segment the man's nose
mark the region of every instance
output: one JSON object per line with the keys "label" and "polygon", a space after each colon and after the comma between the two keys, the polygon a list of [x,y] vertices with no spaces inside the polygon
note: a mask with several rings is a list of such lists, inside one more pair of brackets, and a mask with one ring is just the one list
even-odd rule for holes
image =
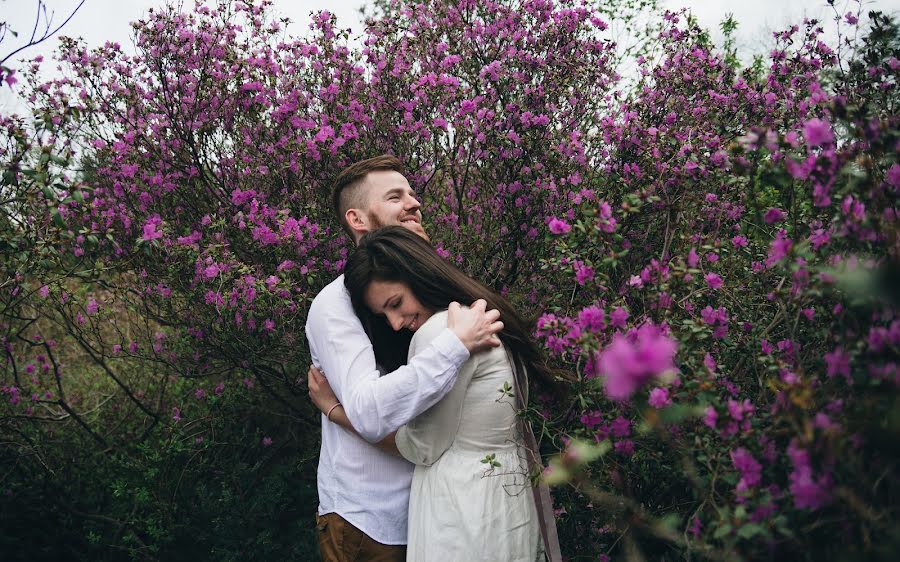
{"label": "man's nose", "polygon": [[417,210],[421,207],[421,203],[415,196],[407,195],[405,199],[405,209],[409,211],[411,210],[413,211]]}

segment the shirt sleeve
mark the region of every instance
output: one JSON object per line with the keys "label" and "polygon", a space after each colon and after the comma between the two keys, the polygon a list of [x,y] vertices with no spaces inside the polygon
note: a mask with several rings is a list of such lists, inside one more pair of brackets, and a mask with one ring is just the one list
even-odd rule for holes
{"label": "shirt sleeve", "polygon": [[382,377],[377,366],[372,346],[346,295],[346,299],[336,298],[316,298],[310,308],[306,326],[306,332],[314,364],[324,373],[357,433],[369,442],[376,443],[433,405],[452,389],[459,367],[469,358],[469,352],[455,334],[445,326],[426,348],[406,365]]}
{"label": "shirt sleeve", "polygon": [[[399,429],[395,438],[397,447],[402,456],[414,464],[429,466],[438,460],[454,441],[461,421],[464,400],[472,377],[478,366],[478,356],[472,356],[462,366],[451,391],[435,405]],[[418,356],[446,327],[446,315],[440,321],[424,325],[414,336],[410,349],[411,360]]]}

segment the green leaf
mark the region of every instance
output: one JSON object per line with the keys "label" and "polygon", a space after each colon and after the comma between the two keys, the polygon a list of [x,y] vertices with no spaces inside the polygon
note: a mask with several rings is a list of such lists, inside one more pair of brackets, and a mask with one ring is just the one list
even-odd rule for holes
{"label": "green leaf", "polygon": [[54,209],[51,214],[53,223],[58,227],[62,229],[66,229],[66,225],[59,212],[58,209]]}
{"label": "green leaf", "polygon": [[679,423],[691,415],[691,408],[682,404],[675,404],[671,406],[663,409],[659,412],[661,421],[667,424]]}
{"label": "green leaf", "polygon": [[726,523],[718,528],[713,535],[715,539],[720,539],[731,533],[732,529],[731,525]]}
{"label": "green leaf", "polygon": [[738,536],[745,539],[749,539],[758,534],[764,533],[765,529],[759,525],[755,523],[748,523],[740,528],[737,532]]}

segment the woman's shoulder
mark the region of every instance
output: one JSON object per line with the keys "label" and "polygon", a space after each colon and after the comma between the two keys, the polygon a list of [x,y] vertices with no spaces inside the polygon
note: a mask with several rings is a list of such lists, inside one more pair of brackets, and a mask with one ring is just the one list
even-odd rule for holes
{"label": "woman's shoulder", "polygon": [[424,323],[416,331],[413,335],[412,342],[430,341],[437,337],[448,325],[448,310],[442,310],[435,313]]}

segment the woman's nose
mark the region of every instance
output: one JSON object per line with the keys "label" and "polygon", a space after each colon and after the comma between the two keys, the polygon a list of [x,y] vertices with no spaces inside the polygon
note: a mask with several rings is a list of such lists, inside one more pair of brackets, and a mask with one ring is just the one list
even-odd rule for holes
{"label": "woman's nose", "polygon": [[403,321],[400,315],[395,313],[390,313],[386,315],[388,322],[394,331],[399,331],[403,326]]}

